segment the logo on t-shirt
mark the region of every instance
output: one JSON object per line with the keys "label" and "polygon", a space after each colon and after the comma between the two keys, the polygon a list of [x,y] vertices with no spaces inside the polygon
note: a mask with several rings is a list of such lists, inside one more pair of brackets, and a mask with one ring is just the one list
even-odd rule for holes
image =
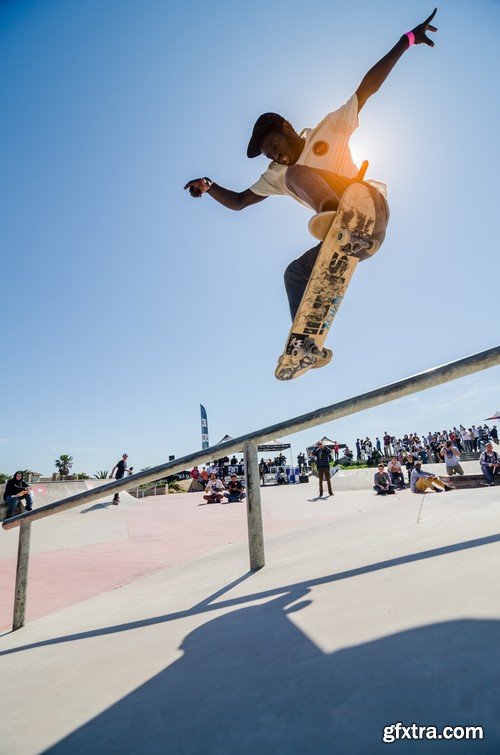
{"label": "logo on t-shirt", "polygon": [[328,153],[329,146],[327,142],[323,140],[319,140],[313,144],[313,153],[318,156],[323,156]]}

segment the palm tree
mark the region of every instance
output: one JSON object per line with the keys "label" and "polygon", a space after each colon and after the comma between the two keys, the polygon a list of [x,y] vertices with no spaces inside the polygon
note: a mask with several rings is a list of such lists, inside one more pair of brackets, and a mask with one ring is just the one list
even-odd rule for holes
{"label": "palm tree", "polygon": [[67,454],[61,454],[59,458],[55,460],[55,466],[59,471],[59,475],[60,479],[69,474],[69,470],[73,465],[73,457]]}

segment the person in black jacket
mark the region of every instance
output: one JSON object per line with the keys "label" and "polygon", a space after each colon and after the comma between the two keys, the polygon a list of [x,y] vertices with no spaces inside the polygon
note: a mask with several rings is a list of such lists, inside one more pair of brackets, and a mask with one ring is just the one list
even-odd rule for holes
{"label": "person in black jacket", "polygon": [[[109,477],[110,479],[114,477],[116,480],[122,479],[125,475],[125,473],[130,471],[127,467],[128,454],[123,454],[121,460],[117,462],[113,468]],[[118,505],[120,501],[119,497],[119,493],[115,493],[112,502],[114,505]]]}
{"label": "person in black jacket", "polygon": [[326,480],[328,488],[329,495],[334,496],[331,485],[330,468],[330,462],[332,459],[332,452],[322,441],[318,441],[312,453],[316,460],[319,483],[319,495],[323,496],[323,480]]}
{"label": "person in black jacket", "polygon": [[27,511],[32,511],[32,499],[30,494],[31,490],[27,482],[23,478],[23,471],[17,471],[12,478],[7,481],[3,497],[4,501],[8,506],[8,510],[5,519],[9,518],[14,515],[17,507],[21,501],[24,501]]}

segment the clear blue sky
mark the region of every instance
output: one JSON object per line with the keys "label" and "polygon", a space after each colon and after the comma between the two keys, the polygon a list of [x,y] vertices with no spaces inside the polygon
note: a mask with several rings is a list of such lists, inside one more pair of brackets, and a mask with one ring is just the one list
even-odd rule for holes
{"label": "clear blue sky", "polygon": [[[289,198],[275,197],[238,214],[225,209],[208,197],[195,201],[181,188],[188,179],[207,175],[231,189],[246,189],[267,166],[264,157],[249,161],[244,154],[253,122],[262,111],[280,111],[298,128],[312,126],[351,95],[368,69],[433,9],[432,3],[408,2],[257,0],[251,3],[213,2],[13,0],[0,3],[2,132],[0,189],[3,301],[0,472],[29,467],[49,475],[60,452],[74,455],[74,471],[108,470],[125,450],[136,470],[200,448],[199,402],[207,407],[211,443],[228,433],[235,436],[498,344],[499,261],[498,238],[498,92],[500,5],[492,0],[440,2],[434,48],[414,47],[406,53],[382,88],[366,105],[351,143],[355,160],[370,159],[369,175],[388,182],[391,220],[386,241],[379,255],[359,266],[327,343],[335,351],[333,364],[288,384],[276,382],[273,372],[290,324],[282,277],[287,263],[314,244],[306,229],[310,213]],[[498,368],[478,375],[293,437],[297,451],[324,433],[350,445],[358,435],[425,430],[479,422],[500,407]]]}

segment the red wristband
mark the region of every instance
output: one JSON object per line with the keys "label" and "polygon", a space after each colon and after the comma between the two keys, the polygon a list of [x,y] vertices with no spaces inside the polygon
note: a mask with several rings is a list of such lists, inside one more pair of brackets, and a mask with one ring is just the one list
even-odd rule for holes
{"label": "red wristband", "polygon": [[405,34],[408,38],[409,42],[409,46],[411,46],[415,44],[415,36],[413,32],[411,31],[407,32]]}

